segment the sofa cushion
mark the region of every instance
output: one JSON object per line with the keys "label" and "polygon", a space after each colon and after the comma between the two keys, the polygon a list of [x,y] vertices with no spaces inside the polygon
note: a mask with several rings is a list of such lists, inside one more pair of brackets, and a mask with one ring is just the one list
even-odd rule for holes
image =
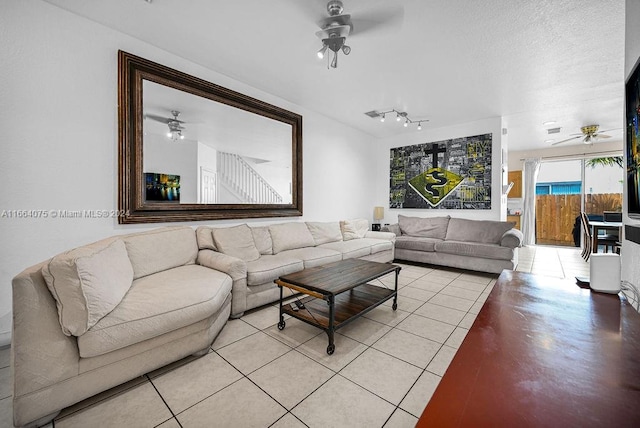
{"label": "sofa cushion", "polygon": [[194,264],[197,256],[198,248],[194,229],[188,226],[166,227],[145,232],[122,236],[125,243],[134,273],[134,279],[180,266]]}
{"label": "sofa cushion", "polygon": [[314,247],[315,243],[314,238],[304,222],[289,222],[286,223],[270,225],[269,228],[273,244],[273,253],[276,254],[288,250],[307,247]]}
{"label": "sofa cushion", "polygon": [[235,257],[248,262],[256,260],[261,256],[255,244],[252,231],[248,225],[244,224],[234,227],[224,228],[214,228],[213,233],[214,241],[219,252]]}
{"label": "sofa cushion", "polygon": [[256,247],[261,255],[269,255],[273,254],[273,246],[271,237],[270,232],[268,226],[262,226],[260,227],[252,227],[251,229]]}
{"label": "sofa cushion", "polygon": [[307,268],[327,264],[333,262],[342,260],[342,255],[340,252],[325,248],[317,247],[307,247],[284,251],[282,255],[292,258],[296,258],[302,260],[305,268]]}
{"label": "sofa cushion", "polygon": [[325,248],[337,251],[342,253],[343,259],[358,258],[368,255],[372,253],[372,247],[376,247],[376,252],[383,251],[386,249],[391,249],[393,245],[390,241],[384,241],[375,239],[363,238],[361,239],[357,239],[346,241],[329,243],[321,245],[320,248]]}
{"label": "sofa cushion", "polygon": [[469,256],[477,258],[481,258],[503,260],[511,260],[514,256],[514,249],[501,246],[497,244],[490,244],[471,242],[451,241],[448,240],[435,243],[435,252],[440,253],[451,254],[465,256]]}
{"label": "sofa cushion", "polygon": [[398,224],[394,224],[390,225],[382,226],[381,231],[386,232],[394,233],[396,236],[400,236],[401,234],[401,230]]}
{"label": "sofa cushion", "polygon": [[304,267],[303,261],[298,258],[291,257],[281,254],[275,255],[263,255],[257,260],[247,263],[247,286],[255,286],[267,283],[271,283],[281,276],[302,270]]}
{"label": "sofa cushion", "polygon": [[327,243],[332,242],[342,241],[343,238],[339,222],[305,222],[308,228],[313,237],[316,246]]}
{"label": "sofa cushion", "polygon": [[54,257],[41,270],[48,287],[56,302],[60,325],[65,335],[81,336],[118,305],[131,286],[133,278],[133,271],[125,245],[121,239],[101,241],[91,245],[78,248]]}
{"label": "sofa cushion", "polygon": [[84,334],[77,339],[81,357],[85,358],[104,354],[166,333],[189,325],[209,317],[220,309],[231,291],[232,281],[228,275],[202,266],[188,265],[164,271],[135,280],[130,290],[117,307]]}
{"label": "sofa cushion", "polygon": [[206,249],[217,251],[213,237],[213,228],[206,226],[201,226],[196,229],[196,237],[199,249],[201,250]]}
{"label": "sofa cushion", "polygon": [[371,254],[375,254],[380,252],[393,250],[394,246],[395,239],[392,241],[383,239],[373,238],[362,238],[366,241],[370,241]]}
{"label": "sofa cushion", "polygon": [[425,218],[417,217],[411,217],[400,215],[398,215],[398,222],[402,235],[433,238],[444,239],[447,233],[447,228],[450,220],[450,216],[440,217],[429,217]]}
{"label": "sofa cushion", "polygon": [[365,235],[369,228],[368,220],[364,219],[354,219],[348,220],[340,221],[340,226],[342,235],[344,241],[355,239],[364,238]]}
{"label": "sofa cushion", "polygon": [[492,244],[500,244],[503,234],[514,227],[515,223],[509,222],[486,220],[473,220],[457,218],[451,218],[449,222],[449,226],[447,230],[446,240],[457,241],[467,241]]}
{"label": "sofa cushion", "polygon": [[434,247],[436,243],[444,241],[442,239],[408,236],[403,235],[396,238],[395,245],[395,249],[402,249],[418,251],[431,252],[435,251]]}

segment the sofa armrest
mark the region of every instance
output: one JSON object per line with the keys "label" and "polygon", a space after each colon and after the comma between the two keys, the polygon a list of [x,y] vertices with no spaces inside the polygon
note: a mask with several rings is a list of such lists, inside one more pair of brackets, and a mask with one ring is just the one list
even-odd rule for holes
{"label": "sofa armrest", "polygon": [[367,231],[364,237],[366,238],[385,239],[383,240],[395,241],[396,234],[390,232],[376,231]]}
{"label": "sofa armrest", "polygon": [[401,235],[401,231],[398,223],[390,225],[389,225],[382,227],[381,231],[382,230],[384,232],[388,232],[393,233],[397,236],[399,236]]}
{"label": "sofa armrest", "polygon": [[[14,387],[13,396],[17,402],[21,397],[78,375],[79,369],[79,354],[76,337],[64,335],[59,321],[56,303],[45,282],[41,270],[45,262],[27,269],[16,276],[12,281],[13,299],[13,330],[11,351],[13,355]],[[22,415],[22,410],[18,408],[17,415]]]}
{"label": "sofa armrest", "polygon": [[513,228],[503,234],[500,245],[505,247],[512,248],[522,247],[523,235],[521,231],[517,229]]}
{"label": "sofa armrest", "polygon": [[198,252],[197,263],[203,266],[228,274],[234,280],[244,278],[246,278],[247,272],[246,262],[238,258],[208,249],[203,249]]}
{"label": "sofa armrest", "polygon": [[246,309],[247,283],[247,269],[246,262],[238,258],[234,257],[208,249],[203,249],[198,252],[197,263],[201,265],[228,274],[232,279],[232,291],[231,314],[231,318],[240,318]]}

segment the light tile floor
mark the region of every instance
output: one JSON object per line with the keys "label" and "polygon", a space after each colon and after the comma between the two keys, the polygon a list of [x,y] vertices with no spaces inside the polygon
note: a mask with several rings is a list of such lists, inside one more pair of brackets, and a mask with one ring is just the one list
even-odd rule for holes
{"label": "light tile floor", "polygon": [[[336,352],[330,356],[326,354],[327,336],[321,330],[289,317],[284,331],[277,330],[278,313],[276,304],[248,313],[240,319],[229,321],[213,344],[209,353],[201,358],[188,358],[155,371],[63,410],[48,427],[159,427],[163,428],[216,426],[221,427],[413,427],[433,393],[496,281],[497,275],[402,264],[398,308],[394,313],[390,301],[336,332]],[[580,256],[580,248],[540,247],[521,248],[518,270],[556,277],[588,276],[588,265]],[[11,373],[8,348],[0,351],[0,427],[11,427]],[[393,277],[382,278],[381,283],[392,287]]]}

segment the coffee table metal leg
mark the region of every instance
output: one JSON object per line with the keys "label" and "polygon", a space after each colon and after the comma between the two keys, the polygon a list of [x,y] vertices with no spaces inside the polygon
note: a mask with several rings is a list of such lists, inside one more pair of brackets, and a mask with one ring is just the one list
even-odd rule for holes
{"label": "coffee table metal leg", "polygon": [[327,332],[328,336],[329,343],[327,349],[327,354],[331,355],[335,352],[334,335],[334,323],[335,313],[334,296],[330,294],[327,298],[327,303],[329,306],[329,323]]}
{"label": "coffee table metal leg", "polygon": [[395,274],[395,292],[392,308],[395,311],[397,309],[398,283],[399,273],[399,269],[396,269]]}
{"label": "coffee table metal leg", "polygon": [[279,312],[279,321],[277,325],[277,326],[279,330],[283,330],[284,329],[286,324],[284,320],[283,307],[283,288],[284,287],[280,286],[280,291]]}

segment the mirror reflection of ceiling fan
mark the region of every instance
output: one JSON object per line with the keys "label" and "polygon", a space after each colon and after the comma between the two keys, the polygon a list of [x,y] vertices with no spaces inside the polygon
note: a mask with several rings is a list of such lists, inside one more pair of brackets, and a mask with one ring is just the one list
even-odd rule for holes
{"label": "mirror reflection of ceiling fan", "polygon": [[571,134],[573,137],[553,143],[552,145],[556,145],[579,139],[582,139],[583,144],[592,144],[596,141],[601,138],[609,138],[612,136],[601,133],[616,130],[614,129],[598,132],[599,125],[589,125],[581,127],[581,133]]}
{"label": "mirror reflection of ceiling fan", "polygon": [[161,116],[150,114],[146,114],[145,117],[159,122],[168,125],[169,129],[166,136],[174,141],[181,140],[185,138],[181,131],[187,129],[181,125],[186,122],[178,119],[179,114],[180,116],[180,111],[172,110],[171,113],[174,116],[171,118],[166,118]]}
{"label": "mirror reflection of ceiling fan", "polygon": [[316,32],[316,36],[322,41],[322,46],[317,54],[320,59],[324,58],[328,49],[333,52],[333,58],[327,67],[337,68],[337,57],[340,50],[347,56],[351,51],[351,47],[346,44],[346,39],[350,35],[366,33],[372,30],[382,30],[386,27],[397,27],[404,17],[404,10],[402,6],[396,5],[385,4],[384,9],[358,14],[358,18],[352,20],[350,14],[343,14],[343,2],[338,0],[332,0],[327,3],[326,9],[329,16],[321,19],[317,23],[321,30]]}

